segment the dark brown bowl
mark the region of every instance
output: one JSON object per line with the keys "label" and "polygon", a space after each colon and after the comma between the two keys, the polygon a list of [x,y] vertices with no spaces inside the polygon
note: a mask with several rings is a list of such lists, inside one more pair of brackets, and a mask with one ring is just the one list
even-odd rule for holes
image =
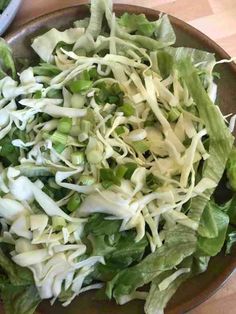
{"label": "dark brown bowl", "polygon": [[[205,300],[215,292],[218,288],[224,284],[227,279],[232,273],[236,265],[236,255],[226,256],[223,253],[211,260],[208,270],[203,274],[195,278],[188,281],[181,286],[170,302],[167,309],[167,313],[176,314],[181,314],[191,309]],[[6,39],[12,47],[16,57],[23,57],[34,58],[33,50],[30,47],[31,38],[53,27],[63,29],[69,26],[77,19],[85,17],[90,13],[87,5],[80,5],[76,7],[60,10],[38,18],[23,26],[17,31],[7,36]],[[112,302],[102,301],[95,300],[95,296],[92,292],[79,296],[69,307],[64,308],[57,304],[51,308],[48,302],[43,302],[39,309],[39,313],[44,314],[56,313],[59,314],[118,314],[143,314],[143,302],[132,302],[121,307]],[[186,46],[205,50],[216,53],[216,59],[222,59],[229,58],[227,53],[209,38],[194,28],[182,21],[174,17],[169,16],[177,36],[176,46]],[[236,96],[236,65],[232,63],[219,65],[217,70],[221,75],[221,79],[218,85],[218,98],[220,101],[220,105],[224,113],[235,112]],[[157,19],[159,14],[158,11],[136,6],[117,4],[113,6],[118,16],[124,12],[143,13],[150,19]]]}

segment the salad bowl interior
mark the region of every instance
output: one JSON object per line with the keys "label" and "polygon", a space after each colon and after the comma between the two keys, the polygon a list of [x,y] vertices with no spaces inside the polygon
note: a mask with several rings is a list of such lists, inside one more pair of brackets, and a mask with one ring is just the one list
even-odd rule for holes
{"label": "salad bowl interior", "polygon": [[[223,284],[233,271],[236,265],[236,255],[226,256],[222,253],[212,259],[206,272],[188,281],[181,286],[170,302],[167,308],[167,313],[183,313],[191,309],[208,298],[211,295]],[[7,36],[6,39],[11,46],[16,58],[34,58],[33,50],[30,47],[31,39],[40,34],[53,27],[63,30],[72,24],[76,20],[89,15],[89,9],[87,5],[80,5],[76,7],[64,9],[39,18],[25,25],[15,32]],[[107,314],[132,313],[139,314],[143,313],[143,305],[141,301],[133,301],[121,307],[112,302],[108,302],[103,300],[99,300],[95,293],[90,292],[79,296],[69,307],[65,308],[56,303],[52,308],[48,302],[43,303],[36,313],[47,314],[54,313],[61,314],[65,313],[70,314]],[[220,47],[203,34],[185,23],[173,17],[169,17],[176,33],[177,39],[176,46],[183,46],[196,48],[205,50],[215,53],[217,59],[225,59],[229,57]],[[221,79],[218,84],[218,100],[224,114],[235,112],[236,94],[235,84],[236,80],[236,65],[227,63],[217,65],[217,72],[220,72]],[[144,13],[150,19],[157,19],[159,12],[145,8],[128,5],[115,4],[114,9],[117,15],[121,15],[123,12],[136,13]],[[224,197],[224,190],[221,196]]]}

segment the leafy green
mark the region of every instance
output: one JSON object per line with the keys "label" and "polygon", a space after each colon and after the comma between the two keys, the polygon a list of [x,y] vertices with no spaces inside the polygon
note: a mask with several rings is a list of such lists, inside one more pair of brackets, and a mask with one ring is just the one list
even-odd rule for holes
{"label": "leafy green", "polygon": [[142,35],[150,37],[153,35],[155,28],[155,23],[148,21],[144,14],[140,14],[138,15],[134,14],[130,14],[126,12],[119,18],[118,22],[121,26],[125,27],[126,31],[130,33],[133,32],[135,32]]}
{"label": "leafy green", "polygon": [[16,75],[16,71],[14,61],[12,55],[12,51],[9,45],[7,44],[3,38],[0,38],[0,78],[6,75],[7,75],[7,71],[10,70],[13,77],[13,79]]}
{"label": "leafy green", "polygon": [[28,285],[32,283],[33,281],[32,273],[29,269],[21,267],[12,262],[10,258],[7,255],[7,253],[4,253],[3,249],[0,249],[0,267],[8,277],[10,281],[14,286],[23,285]]}
{"label": "leafy green", "polygon": [[162,313],[163,310],[168,302],[182,283],[189,277],[189,274],[183,274],[170,284],[166,290],[160,291],[158,287],[159,283],[166,277],[172,274],[174,272],[172,271],[167,271],[162,274],[155,279],[153,280],[145,305],[145,313],[148,314]]}
{"label": "leafy green", "polygon": [[32,285],[30,286],[15,286],[9,285],[7,286],[1,290],[1,296],[3,301],[5,312],[7,314],[31,314],[35,313],[35,311],[41,300],[38,294],[36,287]]}
{"label": "leafy green", "polygon": [[[33,284],[33,279],[32,274],[29,269],[21,267],[12,262],[10,258],[7,255],[7,250],[10,250],[4,246],[0,251],[0,268],[4,274],[0,278],[0,285],[1,297],[3,301],[4,307],[6,314],[33,314],[36,308],[40,302],[40,298],[36,288]],[[3,251],[4,248],[6,252]]]}
{"label": "leafy green", "polygon": [[194,253],[196,246],[196,238],[192,231],[188,228],[182,226],[178,226],[168,231],[166,243],[155,251],[144,258],[139,264],[121,271],[107,286],[107,294],[110,298],[113,295],[118,300],[123,295],[128,295],[134,292],[138,288],[148,283],[164,271],[170,270],[181,263],[186,258]]}
{"label": "leafy green", "polygon": [[[230,220],[230,224],[236,225],[236,195],[233,195],[233,196],[230,200],[223,204],[217,205],[219,209],[228,215]],[[216,204],[215,205],[216,207]]]}
{"label": "leafy green", "polygon": [[[209,137],[209,153],[210,157],[206,160],[202,174],[202,176],[210,179],[214,181],[217,186],[223,174],[228,157],[231,151],[234,139],[227,127],[217,107],[212,103],[203,86],[196,71],[189,58],[180,61],[178,66],[182,77],[186,84],[193,99],[197,105],[199,115],[203,122],[207,130]],[[213,189],[207,189],[200,195],[194,198],[193,198],[189,215],[189,217],[199,222],[203,211],[207,203],[209,198],[213,192]]]}
{"label": "leafy green", "polygon": [[58,67],[52,64],[48,63],[41,63],[37,66],[33,67],[33,69],[34,75],[47,76],[52,77],[58,75],[61,71]]}
{"label": "leafy green", "polygon": [[[164,308],[165,308],[167,303],[176,291],[181,284],[187,279],[190,277],[191,273],[189,272],[181,274],[173,281],[169,284],[167,288],[163,290],[160,290],[160,283],[164,280],[172,275],[176,272],[175,268],[174,270],[165,271],[154,279],[151,284],[151,287],[146,300],[145,307],[145,313],[148,314],[152,314],[162,312]],[[192,264],[192,257],[187,257],[181,264],[180,268],[186,268],[190,269]]]}
{"label": "leafy green", "polygon": [[[229,222],[229,218],[228,215],[223,212],[216,206],[215,206],[211,203],[209,207],[209,211],[211,211],[211,221],[214,221],[214,228],[210,228],[214,231],[209,235],[211,236],[210,238],[208,233],[207,235],[208,237],[199,236],[198,239],[198,254],[201,256],[214,256],[220,252],[224,244],[226,236],[226,234]],[[217,236],[213,237],[212,236],[216,230],[216,232]],[[210,233],[210,229],[209,228],[209,233]],[[204,234],[204,232],[201,233]]]}
{"label": "leafy green", "polygon": [[115,233],[119,232],[120,227],[121,225],[121,221],[119,220],[111,220],[105,219],[106,216],[102,214],[94,214],[89,217],[88,221],[85,226],[85,233],[89,234],[91,233],[95,235],[95,236],[106,235],[111,235]]}
{"label": "leafy green", "polygon": [[227,234],[226,243],[226,254],[230,254],[232,251],[232,249],[236,242],[236,231],[231,231],[231,232]]}
{"label": "leafy green", "polygon": [[210,260],[210,256],[193,256],[192,273],[194,276],[204,272],[207,270],[208,264]]}
{"label": "leafy green", "polygon": [[226,170],[227,176],[229,180],[230,185],[233,190],[236,191],[236,148],[234,147],[231,152],[229,156],[229,158],[226,165]]}
{"label": "leafy green", "polygon": [[216,204],[212,202],[208,202],[206,207],[205,208],[201,217],[201,218],[198,230],[199,235],[203,237],[210,238],[214,238],[218,236],[218,231],[217,224],[215,218],[215,208]]}
{"label": "leafy green", "polygon": [[[173,44],[175,42],[176,38],[174,31],[167,16],[168,15],[164,15],[161,17],[156,21],[151,23],[155,26],[155,28],[153,34],[153,38],[137,34],[131,35],[133,34],[130,34],[125,30],[117,25],[117,33],[118,37],[120,37],[124,39],[132,42],[144,48],[151,50],[155,50],[163,48]],[[139,26],[141,30],[142,27],[143,29],[141,33],[148,33],[152,32],[152,26],[151,28],[149,23],[147,29],[147,24],[143,24],[146,26],[144,27]],[[134,19],[132,17],[132,24]]]}

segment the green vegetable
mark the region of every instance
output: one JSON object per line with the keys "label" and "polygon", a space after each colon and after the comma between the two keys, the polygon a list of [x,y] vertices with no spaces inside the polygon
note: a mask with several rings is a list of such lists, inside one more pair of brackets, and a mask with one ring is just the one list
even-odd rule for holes
{"label": "green vegetable", "polygon": [[69,83],[68,85],[71,91],[71,92],[75,93],[79,93],[89,90],[92,86],[92,81],[86,80],[82,80],[82,79],[80,80],[76,80]]}
{"label": "green vegetable", "polygon": [[71,212],[75,212],[73,211],[77,210],[81,203],[81,198],[78,193],[75,193],[69,200],[69,202],[67,204],[67,209]]}
{"label": "green vegetable", "polygon": [[135,111],[134,107],[130,104],[128,104],[126,103],[119,107],[119,111],[123,112],[126,117],[130,117],[130,116],[134,115]]}
{"label": "green vegetable", "polygon": [[[11,50],[4,41],[0,40],[0,217],[1,226],[0,239],[0,290],[6,313],[33,314],[41,299],[59,300],[67,306],[75,296],[85,291],[95,289],[122,304],[137,298],[146,301],[144,310],[146,314],[162,313],[169,300],[184,280],[206,271],[211,257],[219,253],[226,244],[226,254],[231,253],[235,241],[236,207],[236,197],[229,190],[235,187],[235,156],[234,139],[215,103],[217,87],[215,83],[214,67],[217,63],[214,54],[187,47],[173,47],[176,37],[167,15],[162,15],[156,20],[150,21],[142,14],[138,15],[126,13],[119,17],[114,16],[111,0],[91,0],[91,16],[75,23],[73,27],[60,32],[54,28],[33,39],[32,47],[41,60],[32,67],[25,63],[23,71],[17,65],[17,77]],[[222,204],[217,203],[220,189],[226,185],[231,199]],[[222,177],[226,171],[229,183]],[[147,291],[142,291],[146,284]]]}
{"label": "green vegetable", "polygon": [[110,235],[115,234],[119,231],[121,223],[121,221],[117,220],[106,220],[104,215],[102,214],[94,214],[92,215],[91,215],[88,221],[85,226],[85,232],[88,234],[92,233],[93,234],[96,236],[105,235]]}
{"label": "green vegetable", "polygon": [[127,170],[124,176],[125,179],[129,180],[136,169],[137,168],[137,164],[130,162],[128,163],[126,163],[125,166],[127,169]]}
{"label": "green vegetable", "polygon": [[101,169],[100,170],[100,179],[104,188],[107,188],[114,184],[116,185],[120,185],[121,184],[119,176],[113,172],[113,170],[107,168],[103,168]]}
{"label": "green vegetable", "polygon": [[231,232],[227,234],[226,245],[226,254],[231,254],[234,244],[235,246],[236,240],[236,231],[231,231]]}
{"label": "green vegetable", "polygon": [[34,314],[36,309],[39,304],[41,300],[37,290],[35,286],[31,285],[32,286],[16,286],[8,285],[2,289],[1,290],[1,295],[4,305],[4,309],[6,314],[20,314],[18,313],[27,314]]}
{"label": "green vegetable", "polygon": [[72,120],[71,118],[63,117],[64,118],[60,119],[57,127],[58,131],[62,133],[67,134],[70,132],[72,125]]}
{"label": "green vegetable", "polygon": [[[205,220],[205,222],[199,225],[202,226],[200,230],[200,234],[204,234],[204,236],[200,235],[198,238],[198,255],[203,256],[214,256],[220,252],[224,244],[227,230],[229,222],[229,217],[216,206],[209,202],[207,206],[204,210],[205,213],[206,209],[211,215],[211,219],[207,220],[206,219],[206,215],[203,214],[201,221],[202,221]],[[211,227],[205,225],[208,223],[208,221]],[[204,228],[203,224],[205,224]]]}
{"label": "green vegetable", "polygon": [[235,191],[236,189],[236,147],[235,149],[234,147],[229,156],[229,158],[227,162],[226,169],[227,173],[227,177],[228,177],[231,188]]}
{"label": "green vegetable", "polygon": [[50,138],[52,142],[56,144],[60,144],[65,145],[67,142],[67,138],[68,138],[67,134],[62,133],[58,131],[55,131]]}
{"label": "green vegetable", "polygon": [[[16,71],[11,49],[7,44],[3,38],[0,38],[0,78],[5,76],[7,75],[7,71],[10,70],[12,76],[14,79],[16,75]],[[6,3],[5,0],[4,3]]]}
{"label": "green vegetable", "polygon": [[84,153],[82,152],[73,152],[71,155],[71,160],[74,165],[82,165],[84,163],[85,157]]}
{"label": "green vegetable", "polygon": [[33,69],[34,75],[47,76],[52,77],[58,75],[61,71],[58,67],[49,63],[40,63],[39,66],[37,66],[33,67]]}

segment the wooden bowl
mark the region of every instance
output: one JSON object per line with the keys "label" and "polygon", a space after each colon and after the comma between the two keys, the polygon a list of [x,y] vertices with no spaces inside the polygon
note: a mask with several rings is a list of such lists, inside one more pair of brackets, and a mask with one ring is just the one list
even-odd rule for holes
{"label": "wooden bowl", "polygon": [[[236,264],[236,255],[226,256],[222,253],[212,259],[206,272],[188,281],[181,286],[168,305],[166,313],[176,314],[180,314],[188,311],[205,300],[215,292],[218,288],[224,284],[235,268]],[[34,58],[33,50],[30,48],[31,38],[53,27],[60,29],[64,29],[72,25],[73,21],[89,15],[89,9],[87,5],[80,5],[76,7],[63,9],[38,18],[23,26],[15,32],[7,36],[6,39],[12,47],[16,57],[23,57]],[[44,314],[56,313],[59,314],[120,314],[143,314],[143,302],[135,301],[129,303],[123,306],[116,305],[115,302],[99,301],[95,299],[95,294],[91,292],[80,296],[68,307],[64,308],[57,304],[50,308],[49,302],[43,302],[39,309],[39,313]],[[174,17],[169,16],[177,36],[176,46],[183,46],[196,48],[205,50],[216,53],[216,59],[224,59],[229,58],[227,53],[209,38],[194,28],[182,21]],[[236,65],[232,63],[218,65],[217,70],[221,76],[218,86],[218,98],[220,101],[220,105],[224,113],[235,112],[236,96]],[[157,19],[160,12],[153,10],[141,7],[129,5],[115,4],[114,9],[117,15],[121,15],[123,12],[144,13],[150,19]]]}

